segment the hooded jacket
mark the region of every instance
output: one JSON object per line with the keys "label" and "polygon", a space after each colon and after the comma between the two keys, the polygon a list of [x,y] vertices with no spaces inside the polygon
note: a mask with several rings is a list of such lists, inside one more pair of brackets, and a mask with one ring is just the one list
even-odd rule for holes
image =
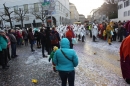
{"label": "hooded jacket", "polygon": [[120,47],[120,61],[122,73],[123,78],[126,79],[130,79],[130,35],[124,39]]}
{"label": "hooded jacket", "polygon": [[72,60],[73,61],[68,60],[62,53],[60,49],[57,50],[54,55],[53,60],[56,65],[56,69],[60,71],[70,71],[74,70],[74,66],[75,68],[78,64],[78,56],[77,56],[75,51],[73,50],[75,49],[70,49],[70,43],[68,39],[67,38],[63,38],[60,43],[60,46],[62,50],[68,58]]}
{"label": "hooded jacket", "polygon": [[7,48],[7,41],[6,37],[4,37],[0,35],[0,51],[2,51],[2,50]]}

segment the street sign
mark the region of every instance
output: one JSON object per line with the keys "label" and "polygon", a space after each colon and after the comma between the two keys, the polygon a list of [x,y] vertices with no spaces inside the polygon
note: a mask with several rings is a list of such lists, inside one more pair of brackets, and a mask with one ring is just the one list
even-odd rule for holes
{"label": "street sign", "polygon": [[48,5],[50,4],[50,0],[43,0],[42,6],[43,4],[43,6]]}
{"label": "street sign", "polygon": [[45,15],[48,15],[48,10],[45,10]]}

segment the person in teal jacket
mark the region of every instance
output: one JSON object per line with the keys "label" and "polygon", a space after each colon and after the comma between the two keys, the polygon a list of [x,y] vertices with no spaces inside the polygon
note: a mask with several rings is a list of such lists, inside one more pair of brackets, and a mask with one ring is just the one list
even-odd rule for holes
{"label": "person in teal jacket", "polygon": [[[60,43],[60,49],[57,50],[54,55],[53,60],[53,61],[56,66],[56,70],[60,71],[59,72],[59,75],[61,79],[62,83],[62,86],[66,86],[67,85],[67,81],[68,79],[69,86],[74,86],[75,75],[75,71],[74,66],[75,68],[78,64],[78,57],[74,49],[70,49],[70,43],[68,39],[67,38],[63,38]],[[61,51],[62,49],[63,53]],[[66,54],[67,58],[65,56]]]}
{"label": "person in teal jacket", "polygon": [[7,42],[6,36],[4,32],[5,31],[0,30],[0,64],[1,64],[3,69],[9,68],[7,66],[7,53],[6,53],[8,41]]}

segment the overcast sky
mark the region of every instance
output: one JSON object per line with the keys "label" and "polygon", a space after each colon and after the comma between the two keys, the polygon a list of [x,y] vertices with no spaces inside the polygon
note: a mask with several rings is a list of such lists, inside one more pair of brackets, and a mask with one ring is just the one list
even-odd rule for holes
{"label": "overcast sky", "polygon": [[80,15],[81,14],[85,15],[86,18],[88,14],[89,15],[93,8],[94,9],[95,9],[99,7],[103,4],[104,0],[68,0],[72,3],[75,4],[76,7]]}

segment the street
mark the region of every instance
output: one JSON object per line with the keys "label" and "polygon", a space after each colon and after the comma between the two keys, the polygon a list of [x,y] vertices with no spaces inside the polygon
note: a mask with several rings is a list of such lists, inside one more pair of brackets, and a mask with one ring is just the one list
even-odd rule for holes
{"label": "street", "polygon": [[[85,42],[80,42],[74,46],[75,51],[76,51],[79,58],[79,65],[76,67],[75,72],[76,70],[75,79],[75,86],[129,86],[124,80],[122,77],[121,71],[120,64],[119,50],[121,42],[112,42],[112,45],[108,45],[107,41],[101,40],[101,39],[97,42],[92,42],[92,38],[91,40],[87,35]],[[20,55],[16,58],[9,61],[10,68],[7,70],[2,70],[2,68],[0,68],[0,86],[61,86],[61,81],[59,76],[58,73],[53,72],[51,62],[48,62],[48,58],[43,58],[42,56],[41,49],[34,48],[36,50],[33,54],[30,50],[30,46],[27,47],[23,46],[22,46],[17,48],[17,54]],[[36,84],[32,83],[32,79],[34,79],[38,80],[38,84],[37,82]]]}

